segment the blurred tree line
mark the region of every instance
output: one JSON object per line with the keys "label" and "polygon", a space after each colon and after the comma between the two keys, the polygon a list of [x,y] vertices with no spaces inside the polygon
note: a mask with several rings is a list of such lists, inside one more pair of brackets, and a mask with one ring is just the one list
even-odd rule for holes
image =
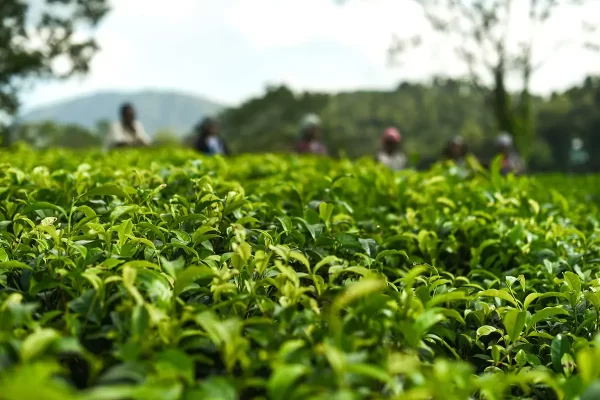
{"label": "blurred tree line", "polygon": [[[494,115],[484,106],[493,102],[493,89],[485,91],[474,87],[472,81],[437,77],[428,83],[401,83],[392,91],[363,91],[332,94],[327,93],[295,92],[285,86],[269,86],[262,96],[249,99],[238,107],[226,109],[219,117],[223,135],[234,153],[249,152],[291,152],[299,136],[299,121],[305,113],[314,112],[320,115],[323,121],[323,137],[333,156],[357,157],[374,155],[378,149],[380,135],[387,126],[397,126],[402,132],[406,150],[421,168],[438,160],[447,141],[457,134],[466,139],[472,152],[485,162],[493,157],[495,149],[493,141],[498,131]],[[600,77],[588,77],[579,85],[547,97],[531,96],[536,128],[529,159],[529,169],[535,171],[574,171],[569,162],[572,139],[580,139],[591,157],[575,170],[580,172],[600,171],[600,158],[594,156],[600,153]],[[76,125],[60,125],[49,121],[32,124],[17,124],[5,132],[4,142],[24,141],[39,148],[61,147],[86,148],[101,146],[109,127],[109,121],[99,121],[93,131]],[[156,145],[173,145],[178,143],[177,135],[168,131],[161,131],[153,134]],[[184,143],[190,145],[195,134],[191,131]]]}
{"label": "blurred tree line", "polygon": [[[18,142],[23,142],[38,149],[47,149],[57,147],[77,149],[95,148],[103,146],[110,127],[111,122],[107,120],[99,120],[93,130],[76,124],[59,124],[53,121],[43,121],[35,123],[15,123],[8,127],[0,128],[0,145],[8,145]],[[179,145],[180,141],[175,133],[167,130],[162,130],[157,132],[153,136],[154,144],[158,146],[166,146]]]}
{"label": "blurred tree line", "polygon": [[[234,152],[290,151],[299,138],[298,123],[304,113],[315,112],[322,116],[324,140],[333,154],[354,157],[375,154],[379,145],[379,137],[385,128],[393,125],[400,129],[404,138],[406,151],[419,159],[419,165],[425,166],[438,159],[446,143],[452,136],[460,135],[467,139],[471,152],[485,160],[494,156],[493,140],[498,131],[495,117],[484,105],[493,104],[495,95],[492,89],[482,90],[469,80],[438,78],[429,83],[402,83],[393,91],[364,91],[334,94],[318,93],[296,93],[284,86],[269,87],[264,95],[247,101],[238,107],[226,110],[221,116],[222,131]],[[592,156],[600,153],[600,77],[588,77],[580,85],[559,93],[553,93],[548,99],[532,95],[532,108],[535,130],[529,157],[529,169],[540,171],[568,170],[571,141],[575,138],[581,139],[592,158],[579,169],[600,171],[600,160]]]}

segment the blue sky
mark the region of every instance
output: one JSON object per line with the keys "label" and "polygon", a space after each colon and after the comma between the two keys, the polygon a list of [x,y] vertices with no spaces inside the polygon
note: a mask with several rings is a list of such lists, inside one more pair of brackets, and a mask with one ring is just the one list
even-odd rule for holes
{"label": "blue sky", "polygon": [[[24,110],[98,90],[133,90],[153,88],[175,89],[200,95],[229,104],[235,104],[251,96],[260,94],[268,83],[285,83],[297,89],[334,91],[364,88],[389,89],[402,80],[423,80],[434,74],[458,75],[464,72],[464,67],[455,57],[446,39],[435,35],[430,31],[420,9],[410,0],[350,0],[343,7],[330,0],[113,0],[113,10],[99,28],[96,35],[102,50],[93,61],[91,73],[87,77],[63,82],[39,82],[23,95]],[[586,10],[564,9],[542,30],[537,32],[536,45],[537,57],[548,61],[535,75],[532,85],[535,92],[545,93],[577,83],[587,74],[600,73],[600,57],[583,51],[576,43],[579,39],[579,14],[600,16],[600,2],[595,1]],[[404,57],[402,66],[390,67],[386,61],[386,51],[394,34],[408,38],[417,32],[426,38],[425,45]],[[511,27],[514,38],[533,32],[525,22],[514,18]],[[558,54],[554,46],[562,38],[571,39],[575,44],[564,46]]]}

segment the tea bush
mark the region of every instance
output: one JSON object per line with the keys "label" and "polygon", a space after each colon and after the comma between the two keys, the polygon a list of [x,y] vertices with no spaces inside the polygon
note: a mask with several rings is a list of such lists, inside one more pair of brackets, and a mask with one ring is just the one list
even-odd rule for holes
{"label": "tea bush", "polygon": [[202,159],[185,150],[118,151],[107,155],[56,150],[40,153],[17,147],[0,152],[0,337],[0,398],[5,399],[341,399],[600,399],[600,341],[597,336],[600,319],[600,239],[598,235],[597,177],[502,178],[494,168],[490,174],[471,162],[469,171],[443,164],[426,173],[391,172],[367,159],[356,162],[268,155]]}

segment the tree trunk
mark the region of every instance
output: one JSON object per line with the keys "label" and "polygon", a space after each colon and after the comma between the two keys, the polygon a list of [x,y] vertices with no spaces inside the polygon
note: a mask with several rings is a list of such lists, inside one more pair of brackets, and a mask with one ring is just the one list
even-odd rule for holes
{"label": "tree trunk", "polygon": [[504,62],[500,61],[494,71],[494,95],[493,104],[496,122],[499,131],[504,131],[514,135],[515,133],[515,124],[510,95],[507,91],[505,85],[505,69]]}
{"label": "tree trunk", "polygon": [[528,49],[523,66],[523,87],[520,98],[517,113],[517,118],[518,124],[514,133],[516,145],[524,160],[527,161],[531,154],[535,133],[535,120],[532,97],[529,89],[532,69],[531,58],[531,53]]}

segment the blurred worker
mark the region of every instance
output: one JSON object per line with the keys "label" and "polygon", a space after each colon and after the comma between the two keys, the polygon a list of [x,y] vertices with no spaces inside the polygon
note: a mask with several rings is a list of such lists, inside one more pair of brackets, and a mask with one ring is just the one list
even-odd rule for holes
{"label": "blurred worker", "polygon": [[444,159],[452,161],[459,166],[464,166],[466,162],[465,159],[468,153],[468,147],[466,141],[460,136],[455,136],[449,140],[443,154]]}
{"label": "blurred worker", "polygon": [[304,116],[300,124],[300,130],[301,138],[296,147],[297,153],[304,154],[327,155],[327,148],[321,141],[321,119],[316,114],[309,114]]}
{"label": "blurred worker", "polygon": [[391,169],[397,171],[405,168],[408,160],[402,149],[403,146],[401,134],[395,127],[389,127],[384,132],[381,139],[382,147],[376,157],[377,161],[385,165]]}
{"label": "blurred worker", "polygon": [[501,175],[506,175],[512,173],[516,175],[524,172],[524,164],[522,159],[515,148],[513,143],[513,139],[510,134],[503,132],[496,138],[496,142],[498,154],[502,156],[501,165]]}
{"label": "blurred worker", "polygon": [[199,125],[195,128],[197,137],[194,146],[197,151],[206,155],[229,155],[229,150],[223,139],[219,136],[219,123],[213,118],[208,117],[203,119]]}
{"label": "blurred worker", "polygon": [[136,119],[136,113],[134,108],[130,103],[125,103],[120,108],[120,120],[112,124],[111,128],[106,138],[105,143],[106,148],[110,149],[122,147],[135,147],[148,146],[151,144],[151,140],[147,134],[141,122]]}

